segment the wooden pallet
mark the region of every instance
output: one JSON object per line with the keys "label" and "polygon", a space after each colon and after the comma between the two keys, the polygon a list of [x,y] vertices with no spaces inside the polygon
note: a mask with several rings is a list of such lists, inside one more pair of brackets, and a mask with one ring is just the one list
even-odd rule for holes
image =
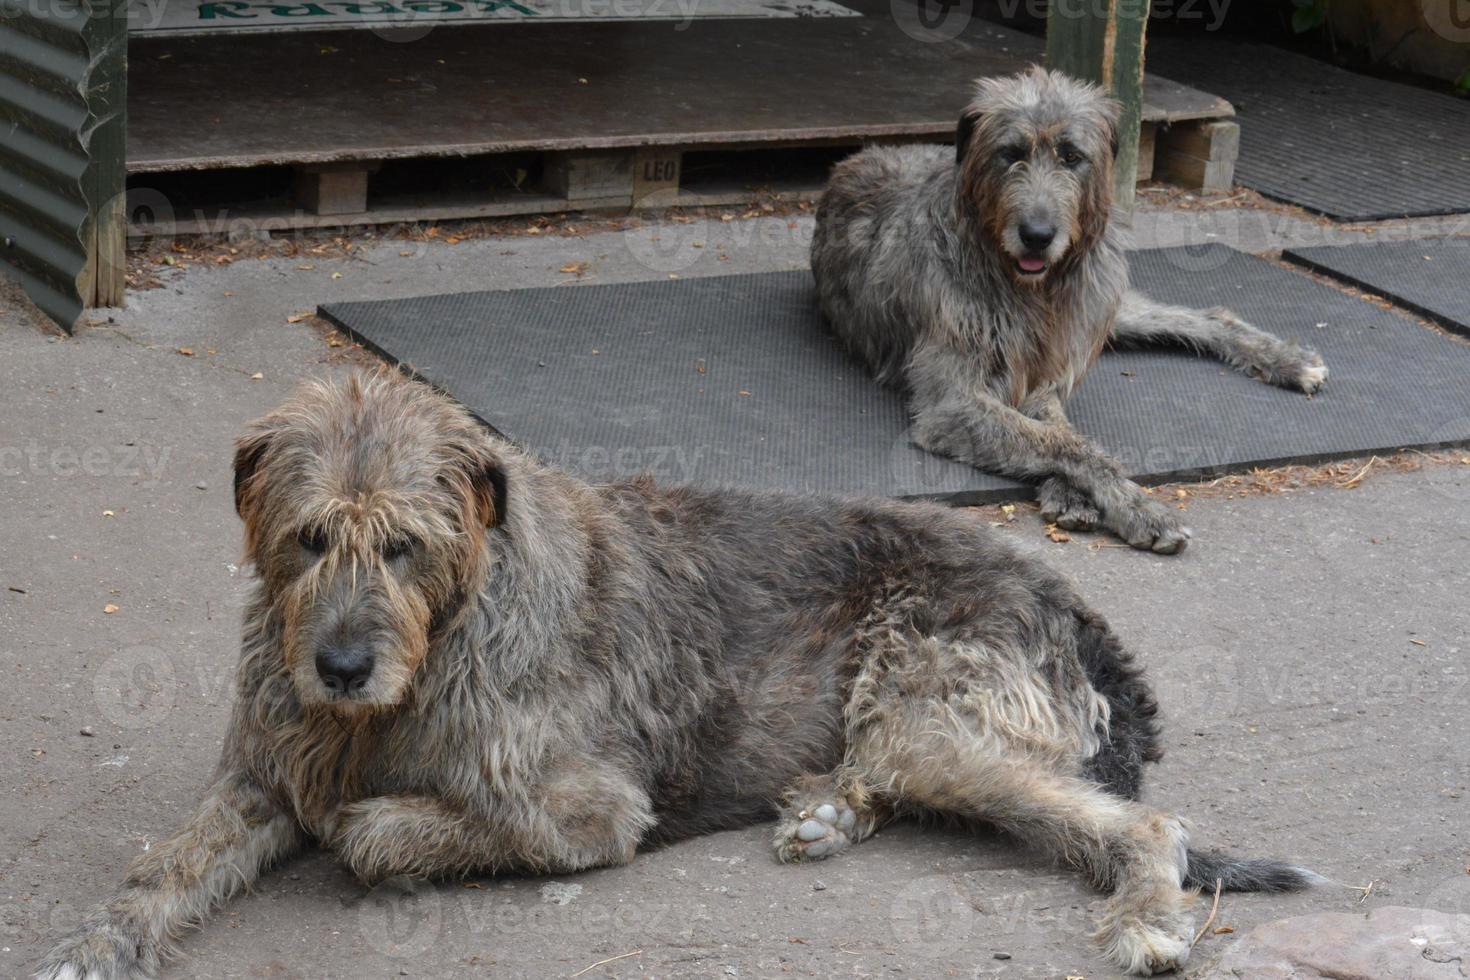
{"label": "wooden pallet", "polygon": [[[169,174],[278,167],[297,170],[295,197],[255,211],[287,227],[396,222],[408,216],[475,217],[595,208],[626,208],[657,193],[667,203],[737,204],[769,182],[774,196],[808,196],[820,190],[821,179],[758,181],[733,172],[723,187],[695,186],[684,172],[689,153],[836,147],[855,148],[877,142],[949,141],[975,77],[1015,72],[1043,58],[1042,39],[974,19],[958,39],[922,41],[904,34],[884,0],[849,0],[863,17],[774,21],[696,21],[683,30],[657,23],[579,23],[438,29],[412,44],[396,44],[368,32],[133,40],[131,44],[128,169],[133,187],[165,187]],[[439,189],[431,162],[529,154],[542,178],[533,188],[473,195]],[[1156,138],[1194,120],[1225,120],[1234,113],[1228,101],[1151,75],[1144,81],[1143,123]],[[405,159],[422,164],[423,180],[415,194],[384,197],[377,169]],[[174,215],[174,231],[209,223],[191,211]],[[241,78],[271,79],[269,85],[239,85]]]}
{"label": "wooden pallet", "polygon": [[[714,178],[689,174],[685,159],[707,159],[709,147],[663,147],[628,150],[554,151],[541,155],[540,179],[525,188],[472,193],[432,190],[435,160],[418,162],[426,189],[416,193],[373,193],[379,161],[354,161],[330,166],[308,165],[297,169],[291,197],[252,207],[187,208],[159,220],[150,210],[147,223],[130,225],[129,235],[238,234],[500,217],[583,211],[622,212],[637,208],[741,206],[756,200],[793,202],[818,200],[826,181],[826,170],[816,170],[808,159],[778,177],[754,181],[741,165],[742,150],[724,152],[724,169]],[[1138,182],[1161,178],[1201,192],[1229,189],[1238,145],[1238,127],[1230,121],[1191,121],[1168,126],[1146,122],[1140,135]],[[820,145],[837,157],[891,139]],[[783,155],[794,156],[809,147],[786,145]],[[497,156],[483,158],[487,170],[499,167]],[[768,163],[771,151],[746,149],[744,153],[760,153]],[[516,155],[513,162],[525,164],[525,155]]]}
{"label": "wooden pallet", "polygon": [[[291,196],[248,208],[234,206],[181,208],[180,213],[157,215],[157,209],[139,209],[146,221],[129,225],[130,236],[189,234],[255,235],[299,229],[322,229],[578,212],[625,212],[636,208],[736,207],[759,200],[789,202],[817,201],[826,185],[826,168],[817,171],[809,159],[782,171],[782,175],[754,181],[741,165],[742,150],[724,152],[723,170],[713,178],[689,174],[686,159],[706,160],[708,147],[650,147],[639,150],[557,151],[542,155],[539,180],[525,188],[472,193],[458,191],[374,194],[372,190],[380,165],[378,161],[356,161],[330,166],[309,165],[297,169]],[[1203,193],[1229,189],[1238,147],[1238,127],[1231,121],[1189,121],[1169,126],[1146,122],[1141,131],[1137,180],[1163,179]],[[837,158],[871,145],[904,142],[890,139],[819,145]],[[435,160],[417,162],[426,186],[433,187]],[[760,153],[767,165],[748,170],[769,170],[770,150],[745,148],[744,153]],[[487,170],[508,167],[492,155],[482,159]],[[793,156],[810,147],[787,145],[781,154]],[[524,154],[512,157],[512,163],[525,165]]]}

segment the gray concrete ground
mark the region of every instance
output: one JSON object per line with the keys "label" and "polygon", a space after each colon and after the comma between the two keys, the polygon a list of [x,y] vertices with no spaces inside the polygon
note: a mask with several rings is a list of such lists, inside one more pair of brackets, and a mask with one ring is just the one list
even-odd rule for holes
{"label": "gray concrete ground", "polygon": [[[693,221],[589,236],[365,244],[353,258],[270,259],[165,271],[163,288],[133,293],[127,308],[67,339],[47,332],[14,299],[0,299],[0,525],[0,736],[7,758],[0,808],[0,976],[21,976],[52,937],[113,888],[128,858],[177,826],[211,770],[225,721],[245,582],[230,489],[230,441],[242,423],[272,407],[300,377],[344,369],[317,330],[287,319],[324,301],[575,281],[563,268],[584,261],[586,282],[802,267],[810,220],[773,217],[723,222],[717,212]],[[1147,797],[1192,819],[1202,843],[1298,859],[1343,884],[1292,897],[1226,896],[1215,925],[1236,930],[1203,937],[1196,960],[1205,965],[1248,927],[1283,915],[1411,905],[1470,915],[1470,843],[1465,830],[1470,777],[1467,556],[1470,552],[1470,465],[1369,475],[1357,488],[1187,500],[1199,543],[1179,559],[1047,539],[1030,510],[1000,531],[1073,577],[1149,666],[1167,710],[1167,759],[1153,771]],[[484,879],[404,893],[385,887],[368,893],[319,853],[273,873],[189,938],[168,976],[201,978],[568,976],[615,956],[582,976],[799,976],[1110,977],[1085,938],[1102,900],[1071,874],[995,835],[900,825],[823,866],[779,867],[769,853],[767,826],[700,839],[641,856],[631,867],[552,879]],[[1178,229],[1259,250],[1324,232],[1301,217],[1215,211],[1202,218],[1142,214],[1142,245]]]}

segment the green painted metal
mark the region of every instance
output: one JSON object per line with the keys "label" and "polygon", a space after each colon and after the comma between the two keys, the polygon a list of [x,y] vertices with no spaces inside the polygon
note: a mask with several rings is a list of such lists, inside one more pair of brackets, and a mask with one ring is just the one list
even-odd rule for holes
{"label": "green painted metal", "polygon": [[1118,155],[1115,163],[1114,202],[1120,209],[1131,212],[1134,201],[1143,106],[1144,45],[1150,3],[1146,0],[1096,0],[1089,2],[1062,0],[1052,3],[1048,13],[1046,60],[1050,67],[1104,86],[1121,104]]}
{"label": "green painted metal", "polygon": [[124,268],[122,263],[125,229],[122,219],[125,172],[126,12],[124,0],[84,3],[77,0],[0,0],[0,260],[40,309],[69,331],[85,306],[120,302]]}

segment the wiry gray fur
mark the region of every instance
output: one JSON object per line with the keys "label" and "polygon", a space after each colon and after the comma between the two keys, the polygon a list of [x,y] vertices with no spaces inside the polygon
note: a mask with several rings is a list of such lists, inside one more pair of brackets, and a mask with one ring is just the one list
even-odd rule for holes
{"label": "wiry gray fur", "polygon": [[[1190,950],[1187,835],[1180,819],[1136,802],[1143,763],[1159,757],[1152,692],[1107,626],[1053,571],[1018,554],[970,515],[934,506],[632,483],[593,487],[540,464],[482,430],[466,411],[424,386],[385,374],[310,387],[249,429],[237,445],[237,501],[258,578],[247,610],[232,719],[216,779],[186,826],[134,860],[121,891],[53,950],[36,976],[48,980],[133,980],[153,974],[178,933],[311,839],[329,848],[363,880],[505,870],[563,873],[631,861],[639,847],[779,816],[775,850],[783,860],[817,860],[861,839],[890,814],[911,809],[995,822],[1081,868],[1113,894],[1097,936],[1119,967],[1144,973],[1182,965]],[[324,682],[345,649],[372,664],[367,682],[348,690]]]}
{"label": "wiry gray fur", "polygon": [[[1175,513],[1149,498],[1119,466],[1069,427],[1062,407],[1105,343],[1182,345],[1212,355],[1266,381],[1312,393],[1328,373],[1316,354],[1263,333],[1225,310],[1198,311],[1158,304],[1130,289],[1121,234],[1111,215],[1112,158],[1118,108],[1099,89],[1037,68],[1015,77],[982,80],[959,126],[957,147],[881,147],[865,150],[837,165],[817,213],[811,260],[822,308],[833,332],[868,363],[878,378],[906,391],[914,421],[913,440],[926,449],[1036,484],[1044,515],[1069,529],[1107,528],[1134,546],[1167,554],[1183,550],[1191,534]],[[1045,248],[1031,248],[1021,238],[1026,227],[1055,229]],[[1042,267],[1028,275],[1023,260]]]}

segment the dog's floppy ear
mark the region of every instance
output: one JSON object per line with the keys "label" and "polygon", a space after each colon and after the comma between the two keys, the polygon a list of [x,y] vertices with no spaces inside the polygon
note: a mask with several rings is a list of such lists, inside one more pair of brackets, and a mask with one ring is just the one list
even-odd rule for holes
{"label": "dog's floppy ear", "polygon": [[248,521],[247,511],[257,489],[253,485],[263,458],[271,443],[272,433],[263,429],[253,429],[237,439],[235,445],[233,489],[236,511],[241,518]]}
{"label": "dog's floppy ear", "polygon": [[508,481],[506,469],[493,443],[472,436],[468,444],[460,443],[456,449],[457,460],[440,478],[441,483],[464,501],[466,522],[477,522],[481,527],[492,528],[503,524],[507,516],[508,498]]}
{"label": "dog's floppy ear", "polygon": [[955,143],[955,159],[957,166],[964,158],[978,121],[977,115],[968,108],[960,117],[957,125]]}
{"label": "dog's floppy ear", "polygon": [[480,463],[471,473],[471,488],[478,516],[485,527],[490,528],[502,524],[506,518],[508,491],[506,471],[499,460],[488,460]]}

